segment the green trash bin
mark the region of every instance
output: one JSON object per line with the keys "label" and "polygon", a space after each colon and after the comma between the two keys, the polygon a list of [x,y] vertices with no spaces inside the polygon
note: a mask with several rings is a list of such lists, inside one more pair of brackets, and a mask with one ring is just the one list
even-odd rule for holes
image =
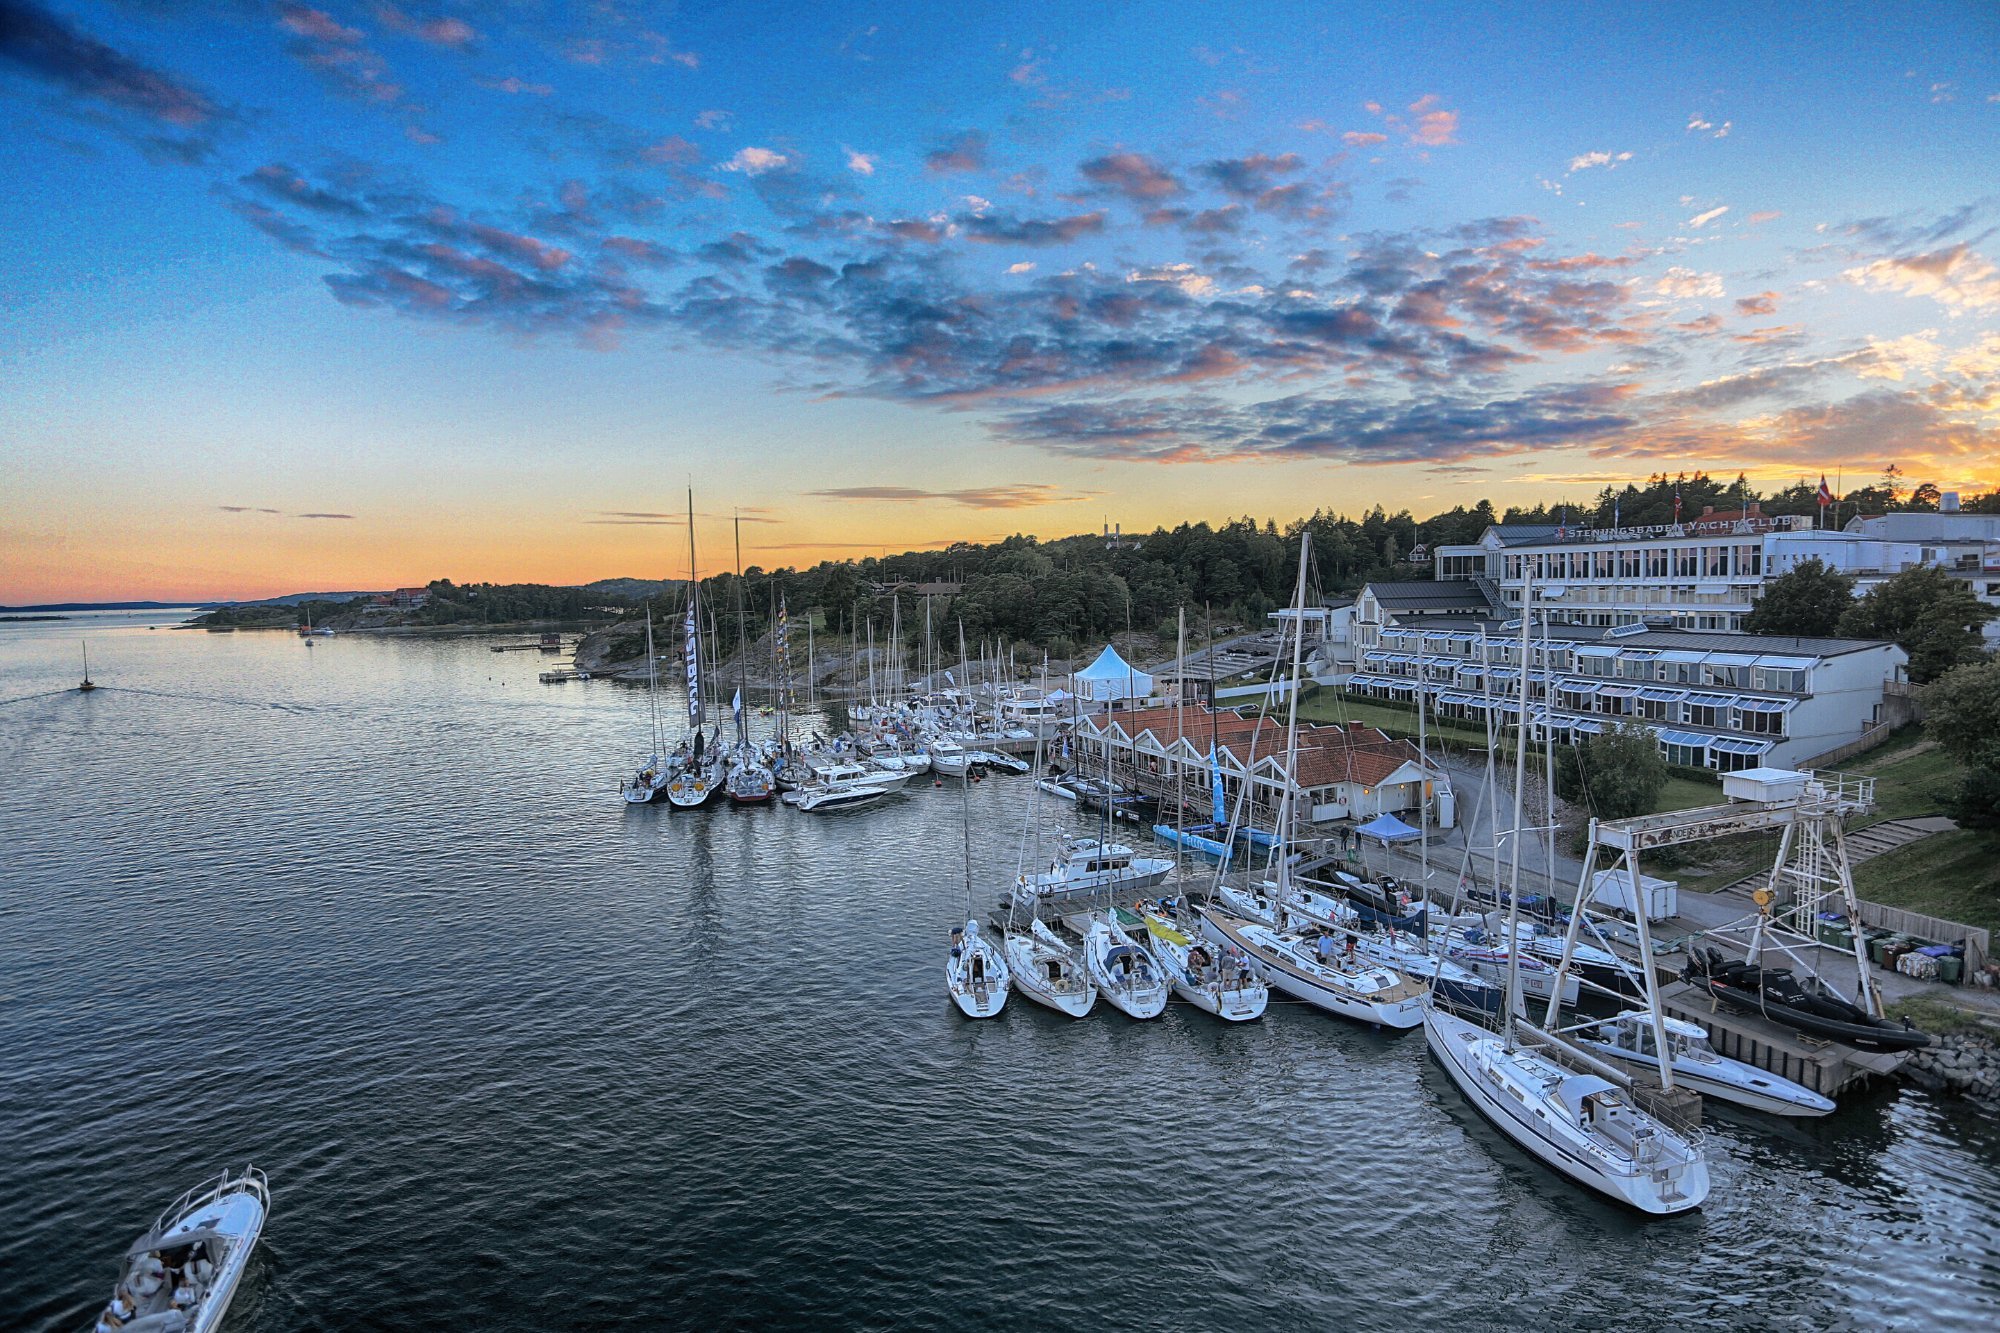
{"label": "green trash bin", "polygon": [[1867,948],[1869,957],[1876,966],[1881,966],[1883,959],[1883,950],[1891,937],[1887,935],[1874,935],[1868,939]]}
{"label": "green trash bin", "polygon": [[1963,959],[1955,955],[1948,955],[1939,959],[1940,971],[1940,980],[1947,984],[1956,985],[1961,981],[1963,963]]}
{"label": "green trash bin", "polygon": [[1853,943],[1853,934],[1844,926],[1834,925],[1831,929],[1831,938],[1828,942],[1843,950],[1850,950]]}

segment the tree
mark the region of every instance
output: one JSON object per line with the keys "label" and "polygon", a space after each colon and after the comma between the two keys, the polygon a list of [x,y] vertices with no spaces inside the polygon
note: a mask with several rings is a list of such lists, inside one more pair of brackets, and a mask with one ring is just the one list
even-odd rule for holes
{"label": "tree", "polygon": [[1956,665],[1981,661],[1984,655],[1981,627],[1997,613],[1978,600],[1967,585],[1933,566],[1918,566],[1881,583],[1842,615],[1838,630],[1844,636],[1893,640],[1909,653],[1909,677],[1920,685],[1937,679]]}
{"label": "tree", "polygon": [[1853,578],[1828,568],[1817,558],[1811,558],[1766,585],[1751,613],[1746,617],[1743,628],[1753,633],[1797,635],[1811,637],[1829,636],[1837,631],[1843,614],[1853,607]]}
{"label": "tree", "polygon": [[2000,769],[2000,661],[1957,666],[1919,692],[1926,734],[1951,756],[1968,767],[1986,766]]}
{"label": "tree", "polygon": [[1667,781],[1668,771],[1651,728],[1628,721],[1606,731],[1590,736],[1569,750],[1570,760],[1565,763],[1559,751],[1555,775],[1558,792],[1566,801],[1586,807],[1595,818],[1609,820],[1651,813]]}

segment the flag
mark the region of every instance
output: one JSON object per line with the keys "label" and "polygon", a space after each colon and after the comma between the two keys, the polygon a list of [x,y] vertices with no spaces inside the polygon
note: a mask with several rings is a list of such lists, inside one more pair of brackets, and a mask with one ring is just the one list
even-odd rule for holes
{"label": "flag", "polygon": [[1817,494],[1817,503],[1821,510],[1832,504],[1834,497],[1822,473]]}
{"label": "flag", "polygon": [[687,704],[690,723],[698,732],[702,724],[699,667],[699,645],[696,601],[691,596],[684,620],[684,655],[688,700]]}
{"label": "flag", "polygon": [[944,676],[948,684],[955,686],[956,683],[951,671],[945,671]]}
{"label": "flag", "polygon": [[1613,529],[1621,527],[1620,515],[1621,509],[1620,500],[1615,497],[1614,504]]}
{"label": "flag", "polygon": [[1149,914],[1145,918],[1149,933],[1155,937],[1172,944],[1180,946],[1188,946],[1193,942],[1188,936],[1176,930]]}
{"label": "flag", "polygon": [[1682,498],[1681,481],[1676,479],[1673,501],[1673,520],[1677,525],[1681,520],[1682,506],[1683,502]]}
{"label": "flag", "polygon": [[785,598],[781,595],[774,631],[775,654],[779,665],[779,679],[777,683],[777,703],[780,708],[790,710],[793,700],[788,648],[788,612]]}
{"label": "flag", "polygon": [[1212,821],[1218,827],[1228,824],[1224,790],[1215,747],[1212,743],[1209,756],[1211,775]]}
{"label": "flag", "polygon": [[740,688],[734,694],[732,701],[732,716],[740,730],[743,723],[743,703]]}

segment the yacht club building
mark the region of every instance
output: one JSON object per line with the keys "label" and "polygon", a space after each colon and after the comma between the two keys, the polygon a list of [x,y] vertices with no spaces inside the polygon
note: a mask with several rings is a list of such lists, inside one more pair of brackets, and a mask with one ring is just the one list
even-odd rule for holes
{"label": "yacht club building", "polygon": [[1381,626],[1343,686],[1350,694],[1408,704],[1424,701],[1439,715],[1481,722],[1490,715],[1509,725],[1518,717],[1521,671],[1528,671],[1530,724],[1536,737],[1552,730],[1557,743],[1568,743],[1626,721],[1650,727],[1669,763],[1723,771],[1767,765],[1793,767],[1855,739],[1881,717],[1886,682],[1903,680],[1907,654],[1895,644],[1880,641],[1737,634],[1628,624],[1608,628],[1555,622],[1536,631],[1523,663],[1518,621],[1416,615]]}

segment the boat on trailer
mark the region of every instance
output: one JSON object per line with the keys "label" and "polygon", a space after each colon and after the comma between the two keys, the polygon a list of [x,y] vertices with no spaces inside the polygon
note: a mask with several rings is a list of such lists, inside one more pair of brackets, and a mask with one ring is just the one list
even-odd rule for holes
{"label": "boat on trailer", "polygon": [[220,1327],[268,1217],[270,1197],[266,1174],[250,1165],[238,1176],[225,1171],[219,1178],[200,1184],[173,1201],[125,1252],[115,1293],[98,1326],[119,1329],[121,1333],[211,1333]]}

